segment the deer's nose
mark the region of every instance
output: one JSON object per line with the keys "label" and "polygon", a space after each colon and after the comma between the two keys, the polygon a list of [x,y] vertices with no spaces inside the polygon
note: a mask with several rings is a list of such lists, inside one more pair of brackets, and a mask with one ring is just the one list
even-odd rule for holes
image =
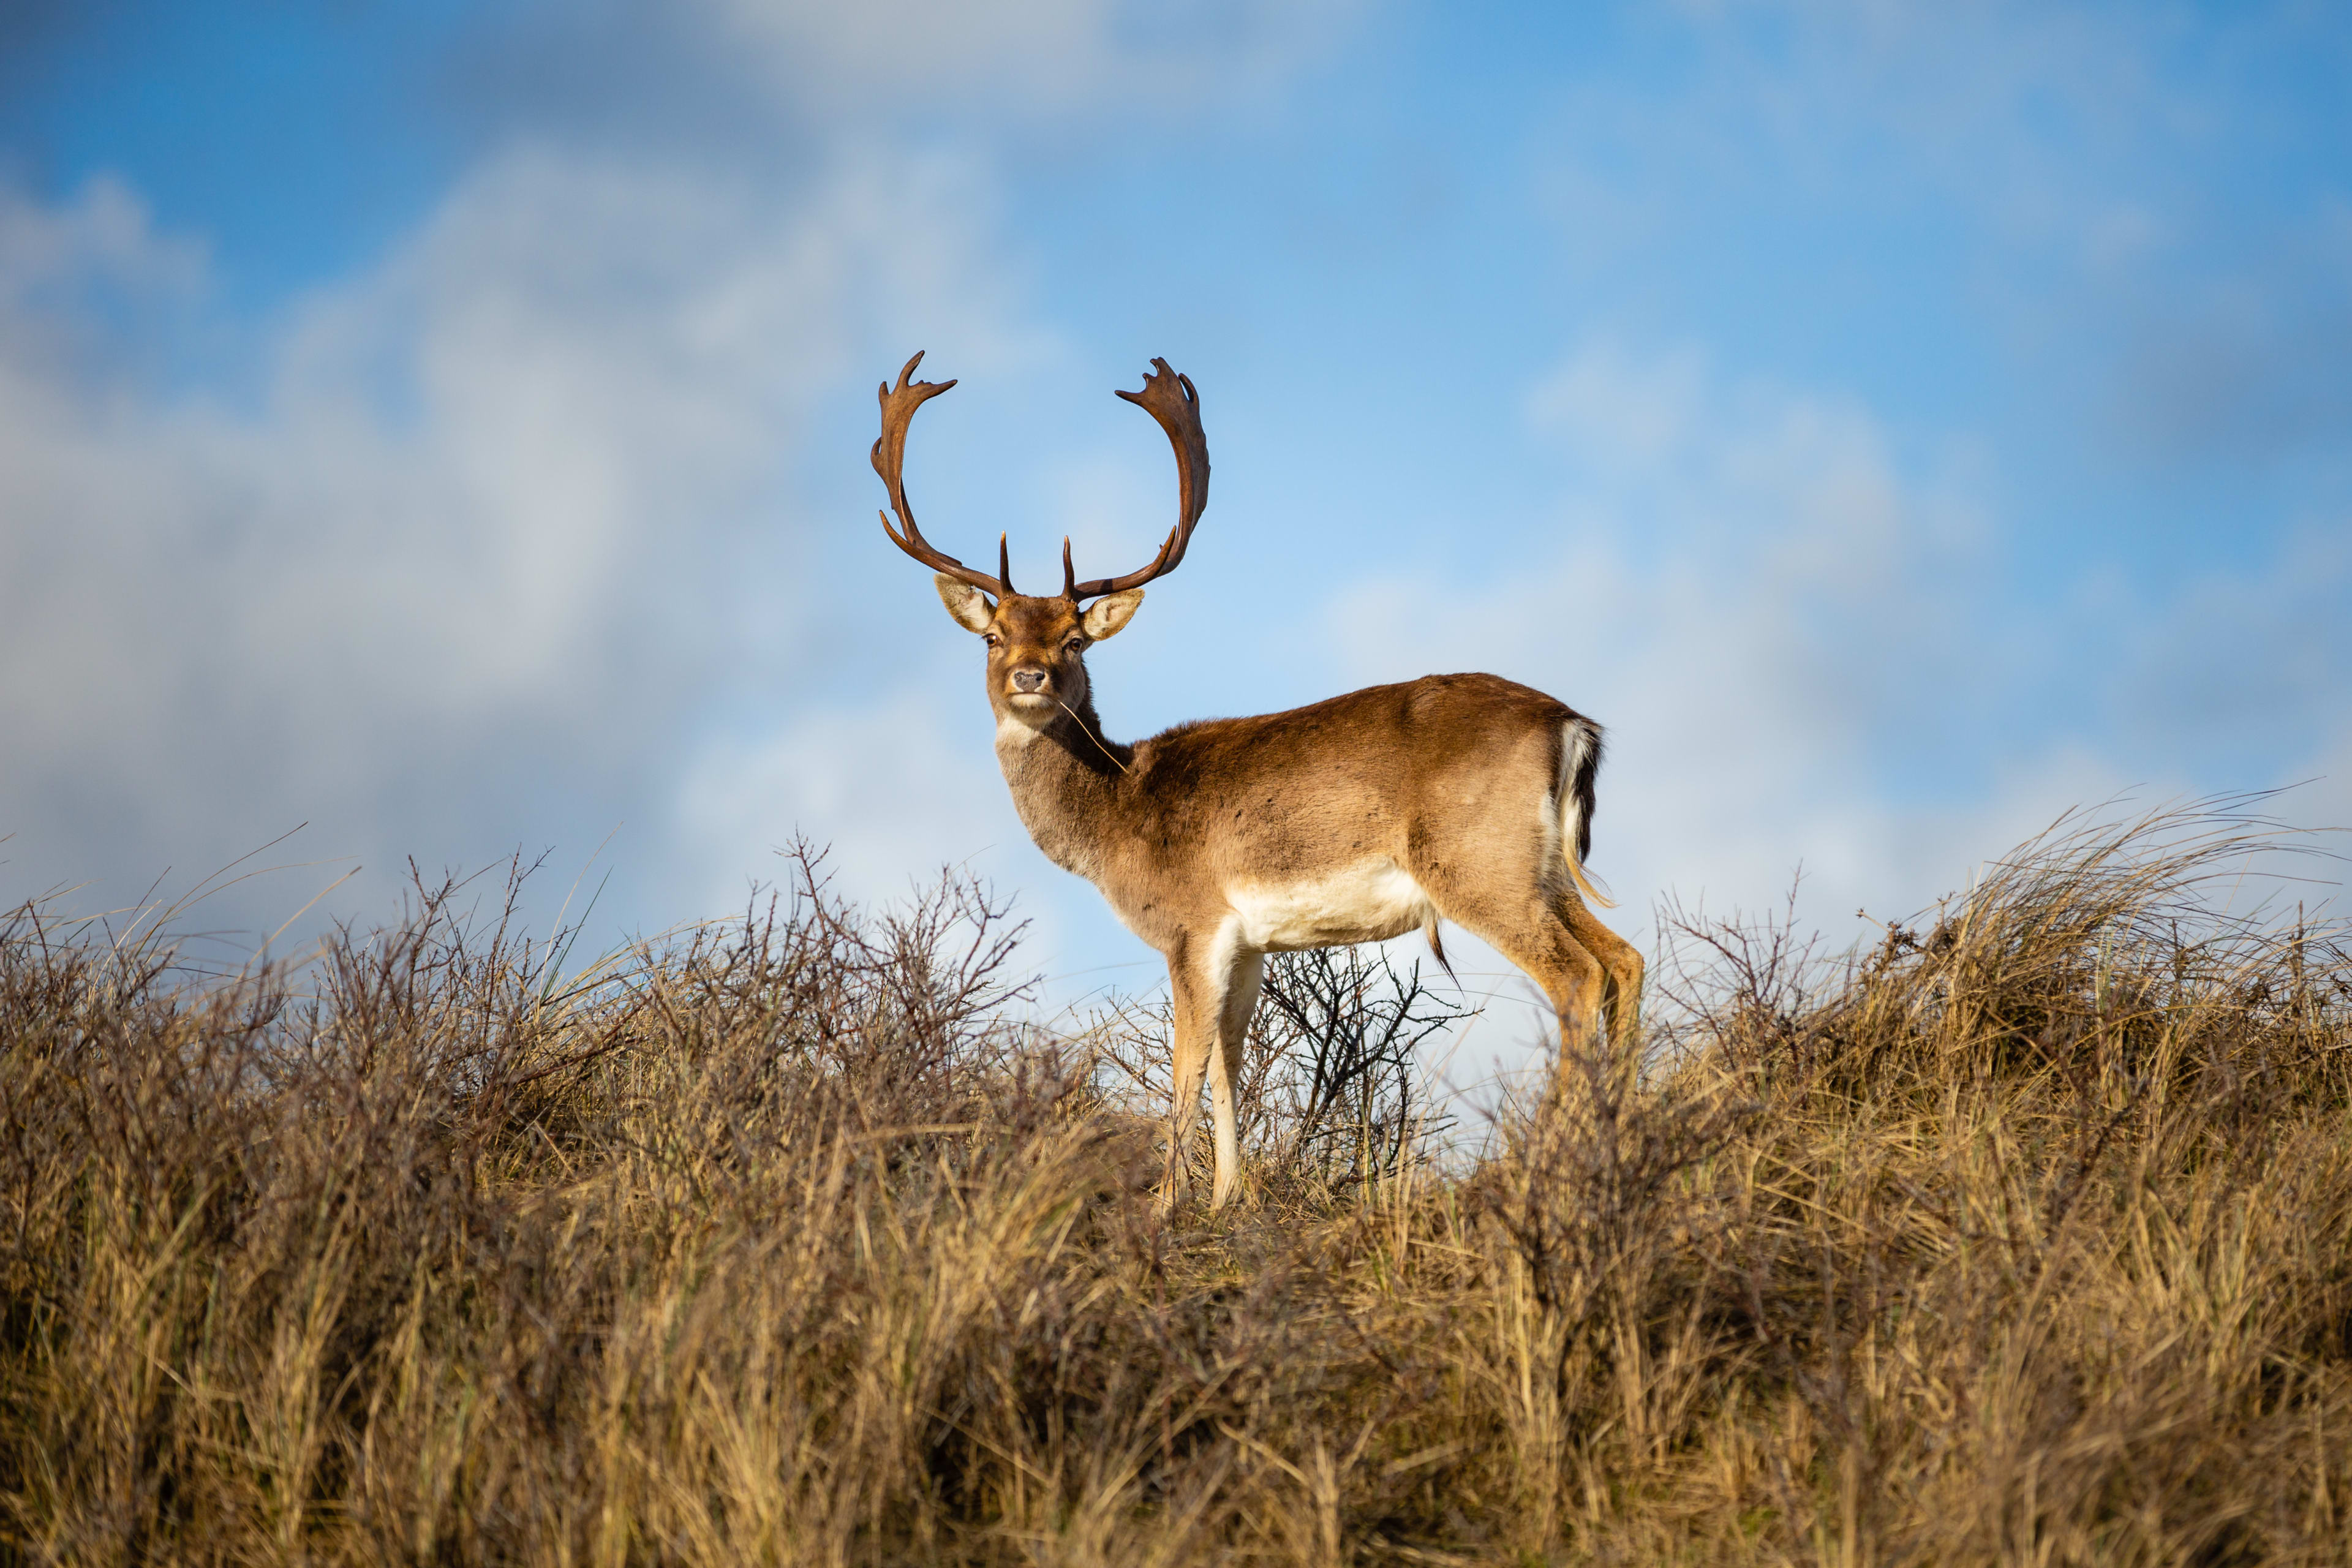
{"label": "deer's nose", "polygon": [[1045,671],[1038,669],[1019,669],[1012,672],[1011,680],[1013,687],[1019,692],[1035,692],[1044,687],[1048,678]]}

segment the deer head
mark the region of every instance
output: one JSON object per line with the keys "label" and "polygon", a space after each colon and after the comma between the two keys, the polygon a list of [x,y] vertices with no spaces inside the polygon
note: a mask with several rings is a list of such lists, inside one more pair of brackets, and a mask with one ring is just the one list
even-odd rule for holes
{"label": "deer head", "polygon": [[1196,392],[1191,381],[1157,358],[1140,393],[1116,393],[1153,415],[1171,441],[1179,468],[1179,521],[1151,563],[1120,577],[1077,581],[1067,538],[1064,546],[1065,584],[1057,595],[1020,595],[1010,581],[1008,541],[1001,535],[999,573],[992,577],[936,549],[922,536],[908,500],[901,470],[910,418],[921,404],[956,385],[910,381],[924,354],[918,353],[903,367],[896,386],[879,387],[883,431],[873,447],[872,464],[887,489],[897,524],[882,513],[886,532],[903,552],[934,570],[934,584],[950,616],[987,643],[987,692],[998,720],[1039,730],[1066,711],[1075,717],[1088,711],[1090,691],[1082,656],[1087,647],[1122,630],[1144,599],[1143,585],[1180,565],[1206,499],[1209,466]]}

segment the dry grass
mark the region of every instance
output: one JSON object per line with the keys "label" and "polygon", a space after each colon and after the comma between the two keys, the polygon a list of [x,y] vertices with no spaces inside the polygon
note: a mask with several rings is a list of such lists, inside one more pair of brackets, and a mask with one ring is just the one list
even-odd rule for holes
{"label": "dry grass", "polygon": [[1627,1562],[2341,1563],[2352,1521],[2352,969],[2335,933],[2260,928],[2215,915],[2203,880],[2243,859],[2242,823],[2178,814],[2031,845],[1917,934],[1893,930],[1877,952],[1820,960],[1779,931],[1682,925],[1659,989],[1648,1066],[1572,1058],[1548,1102],[1505,1120],[1483,1151],[1413,1158],[1391,1058],[1421,1014],[1373,975],[1291,971],[1293,1010],[1267,1010],[1286,1062],[1255,1128],[1257,1203],[1238,1215],[1155,1223],[1144,1186],[1158,1160],[1117,1088],[1120,1027],[1053,1039],[1007,1022],[1007,928],[968,887],[894,921],[858,915],[806,887],[775,912],[562,978],[547,952],[456,919],[442,893],[396,930],[343,940],[302,971],[207,980],[177,970],[166,945],[14,921],[0,949],[0,1548],[28,1562],[1056,1563]]}

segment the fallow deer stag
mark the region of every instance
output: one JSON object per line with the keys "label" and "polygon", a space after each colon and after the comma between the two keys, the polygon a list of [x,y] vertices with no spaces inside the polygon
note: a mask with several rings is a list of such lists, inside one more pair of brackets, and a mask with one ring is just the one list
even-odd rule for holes
{"label": "fallow deer stag", "polygon": [[995,749],[1022,821],[1049,859],[1095,883],[1127,927],[1166,957],[1173,1002],[1173,1097],[1165,1204],[1173,1204],[1185,1184],[1184,1154],[1205,1071],[1215,1112],[1214,1207],[1231,1202],[1240,1187],[1234,1088],[1266,952],[1383,940],[1449,920],[1484,938],[1540,984],[1557,1010],[1564,1043],[1589,1038],[1605,1007],[1620,1037],[1633,1026],[1644,966],[1639,953],[1591,913],[1586,899],[1606,904],[1585,876],[1601,729],[1551,697],[1489,674],[1439,675],[1363,689],[1283,713],[1186,723],[1129,746],[1101,733],[1083,654],[1129,624],[1150,583],[1181,564],[1205,503],[1210,470],[1196,389],[1159,358],[1139,393],[1117,393],[1153,415],[1173,444],[1181,500],[1176,525],[1150,563],[1123,576],[1078,581],[1066,538],[1061,592],[1036,597],[1013,589],[1004,540],[993,577],[937,550],[919,530],[901,476],[909,420],[921,405],[956,384],[911,382],[920,353],[880,393],[882,431],[871,456],[898,521],[881,520],[894,543],[929,568],[950,616],[985,641],[987,696],[997,721]]}

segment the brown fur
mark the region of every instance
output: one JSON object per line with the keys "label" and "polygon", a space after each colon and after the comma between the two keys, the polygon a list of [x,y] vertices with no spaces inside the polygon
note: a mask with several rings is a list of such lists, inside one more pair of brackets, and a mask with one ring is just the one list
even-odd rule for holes
{"label": "brown fur", "polygon": [[[1565,1040],[1584,1037],[1605,1013],[1621,1040],[1634,1025],[1643,967],[1639,952],[1600,922],[1580,893],[1580,842],[1561,840],[1559,795],[1574,793],[1587,830],[1600,730],[1556,699],[1490,674],[1442,675],[1357,691],[1282,713],[1186,723],[1129,746],[1102,735],[1083,658],[1088,646],[1121,628],[1143,597],[1136,589],[1083,609],[1072,599],[1006,594],[998,602],[944,574],[939,591],[960,623],[988,637],[987,682],[1001,763],[1024,824],[1049,858],[1096,883],[1124,923],[1168,959],[1175,1017],[1175,1102],[1171,1121],[1170,1199],[1183,1180],[1181,1158],[1205,1073],[1216,1112],[1216,1205],[1234,1197],[1239,1182],[1232,1090],[1266,950],[1391,937],[1425,923],[1420,918],[1257,945],[1243,938],[1235,889],[1296,889],[1392,861],[1442,915],[1486,940],[1541,985],[1556,1008]],[[1570,775],[1564,750],[1570,725],[1584,727],[1589,759]]]}

